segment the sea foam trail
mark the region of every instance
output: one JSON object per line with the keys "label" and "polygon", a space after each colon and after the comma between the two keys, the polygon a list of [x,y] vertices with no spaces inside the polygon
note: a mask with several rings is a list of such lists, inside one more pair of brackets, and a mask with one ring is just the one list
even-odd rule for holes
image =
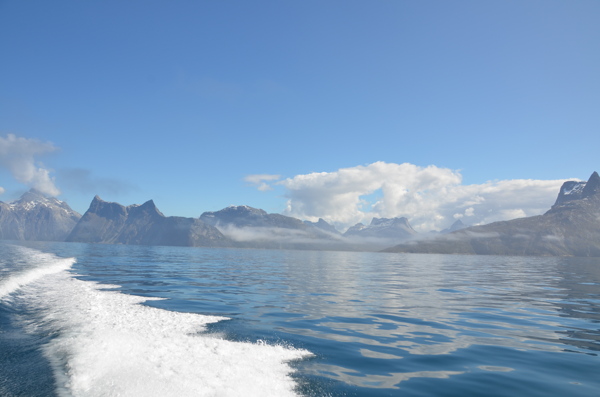
{"label": "sea foam trail", "polygon": [[22,287],[44,277],[44,276],[70,269],[76,261],[75,258],[61,258],[54,255],[33,250],[22,247],[14,247],[27,257],[27,261],[35,267],[22,270],[4,280],[0,280],[0,300],[2,300]]}
{"label": "sea foam trail", "polygon": [[58,272],[39,278],[21,289],[19,298],[38,310],[41,316],[27,326],[32,332],[44,331],[58,334],[46,346],[44,352],[53,367],[59,395],[66,396],[293,396],[295,385],[290,375],[293,371],[287,362],[309,356],[309,352],[282,346],[228,341],[213,335],[201,334],[206,324],[219,321],[225,318],[187,313],[172,312],[138,304],[150,299],[107,290],[112,287],[71,277],[68,272]]}

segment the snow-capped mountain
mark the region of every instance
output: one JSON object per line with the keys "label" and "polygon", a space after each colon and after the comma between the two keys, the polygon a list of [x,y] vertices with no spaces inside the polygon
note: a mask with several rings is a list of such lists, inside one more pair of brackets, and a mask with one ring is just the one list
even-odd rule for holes
{"label": "snow-capped mountain", "polygon": [[361,223],[355,225],[348,229],[344,234],[345,237],[375,238],[377,239],[392,240],[399,242],[409,239],[417,233],[409,223],[407,217],[396,217],[394,218],[373,218],[370,224],[367,226]]}
{"label": "snow-capped mountain", "polygon": [[560,205],[566,202],[573,200],[577,200],[581,198],[584,189],[587,183],[583,181],[567,181],[562,185],[558,196],[556,201],[554,205]]}
{"label": "snow-capped mountain", "polygon": [[31,189],[14,202],[8,203],[0,202],[0,239],[23,240],[56,241],[63,241],[81,217],[79,213],[71,209],[68,204],[55,198],[47,196],[35,189]]}

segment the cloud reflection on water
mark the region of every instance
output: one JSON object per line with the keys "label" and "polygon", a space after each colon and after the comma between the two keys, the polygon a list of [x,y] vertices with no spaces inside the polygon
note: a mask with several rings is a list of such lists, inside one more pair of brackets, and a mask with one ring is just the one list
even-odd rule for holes
{"label": "cloud reflection on water", "polygon": [[[302,281],[289,287],[301,298],[298,310],[305,314],[301,319],[293,318],[279,325],[281,331],[356,346],[356,355],[375,360],[395,360],[417,356],[465,355],[476,345],[520,351],[563,352],[567,343],[583,350],[598,350],[598,333],[583,330],[565,330],[564,316],[586,317],[598,312],[598,300],[588,301],[569,302],[569,296],[579,296],[576,292],[580,285],[571,283],[566,287],[561,272],[565,259],[558,258],[477,257],[432,255],[406,255],[374,256],[367,268],[358,266],[354,254],[336,253],[338,261],[319,260],[319,255],[315,253],[314,260],[305,264],[302,279],[290,273],[289,279]],[[387,375],[353,375],[352,362],[347,366],[315,364],[308,367],[317,374],[358,386],[393,388],[400,382],[416,377],[434,377],[457,375],[462,371],[435,371],[395,372],[392,364]],[[507,366],[482,364],[478,368],[485,371],[503,372],[515,370]],[[308,321],[311,326],[297,326]],[[328,297],[319,296],[326,292]],[[297,269],[287,269],[292,273]]]}

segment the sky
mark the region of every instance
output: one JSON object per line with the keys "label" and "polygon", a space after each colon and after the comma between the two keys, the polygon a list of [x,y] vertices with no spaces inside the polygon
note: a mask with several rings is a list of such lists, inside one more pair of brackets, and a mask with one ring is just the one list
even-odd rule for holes
{"label": "sky", "polygon": [[232,205],[247,205],[316,222],[320,216],[342,230],[358,222],[369,223],[372,217],[406,216],[417,231],[447,228],[458,219],[469,225],[541,214],[552,205],[564,180],[586,180],[600,165],[597,157],[600,140],[600,1],[593,0],[561,1],[550,0],[298,1],[18,1],[0,0],[0,201],[10,202],[32,187],[65,201],[75,210],[84,214],[94,196],[128,205],[153,200],[165,215],[194,217]]}

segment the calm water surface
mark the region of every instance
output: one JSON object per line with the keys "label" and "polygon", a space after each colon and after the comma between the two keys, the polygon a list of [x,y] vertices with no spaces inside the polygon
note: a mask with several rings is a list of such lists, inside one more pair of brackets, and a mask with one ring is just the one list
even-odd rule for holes
{"label": "calm water surface", "polygon": [[162,384],[182,395],[426,396],[600,396],[600,259],[429,255],[374,253],[217,249],[45,243],[16,244],[0,243],[0,390],[0,395],[165,395]]}

